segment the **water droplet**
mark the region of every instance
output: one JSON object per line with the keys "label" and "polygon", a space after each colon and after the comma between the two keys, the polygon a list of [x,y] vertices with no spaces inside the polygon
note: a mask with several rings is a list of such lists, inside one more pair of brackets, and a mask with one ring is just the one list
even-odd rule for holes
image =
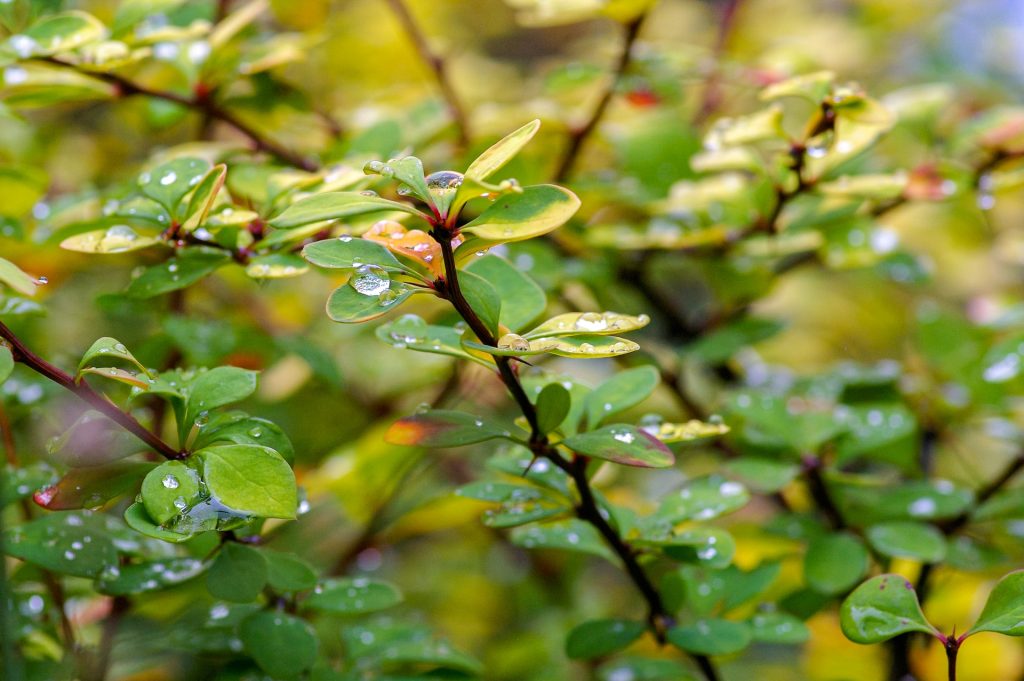
{"label": "water droplet", "polygon": [[628,431],[613,433],[613,438],[618,441],[627,444],[632,444],[635,440],[634,434]]}
{"label": "water droplet", "polygon": [[527,339],[520,335],[512,333],[507,333],[497,340],[497,348],[505,350],[510,350],[516,352],[526,352],[530,350],[530,343]]}
{"label": "water droplet", "polygon": [[160,180],[159,183],[164,186],[168,186],[172,184],[176,181],[177,177],[176,173],[172,171],[168,171]]}
{"label": "water droplet", "polygon": [[390,289],[391,281],[387,273],[383,268],[373,265],[364,265],[357,268],[349,283],[356,291],[364,295],[371,296],[378,296]]}
{"label": "water droplet", "polygon": [[162,484],[165,488],[170,489],[174,489],[178,488],[180,483],[176,477],[170,474],[166,474],[162,479]]}
{"label": "water droplet", "polygon": [[606,330],[608,327],[608,322],[603,314],[592,312],[582,314],[578,317],[574,324],[575,329],[583,331],[588,331],[593,332]]}

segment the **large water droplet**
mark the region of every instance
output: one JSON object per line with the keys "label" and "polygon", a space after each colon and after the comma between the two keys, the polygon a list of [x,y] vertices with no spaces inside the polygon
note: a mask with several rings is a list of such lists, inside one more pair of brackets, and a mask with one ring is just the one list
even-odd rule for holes
{"label": "large water droplet", "polygon": [[497,346],[500,349],[518,352],[525,352],[530,350],[530,343],[527,339],[520,335],[512,333],[508,333],[498,339]]}
{"label": "large water droplet", "polygon": [[583,331],[588,331],[593,332],[606,330],[608,327],[608,322],[604,315],[594,312],[590,312],[582,314],[578,317],[574,324],[575,329]]}
{"label": "large water droplet", "polygon": [[357,268],[349,283],[356,291],[364,295],[371,296],[379,296],[390,289],[391,281],[387,273],[383,268],[373,265],[364,265]]}

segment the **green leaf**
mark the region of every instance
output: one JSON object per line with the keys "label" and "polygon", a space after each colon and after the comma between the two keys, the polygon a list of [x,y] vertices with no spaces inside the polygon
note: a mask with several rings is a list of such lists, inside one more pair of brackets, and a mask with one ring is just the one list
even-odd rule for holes
{"label": "green leaf", "polygon": [[179,532],[159,526],[148,515],[142,502],[137,502],[132,504],[125,510],[124,519],[128,526],[140,533],[153,538],[173,543],[180,543],[192,538],[193,534],[189,532]]}
{"label": "green leaf", "polygon": [[292,678],[311,668],[317,659],[319,644],[315,631],[308,623],[294,616],[282,612],[262,611],[254,614],[246,618],[239,627],[239,634],[246,651],[267,674],[277,678]]}
{"label": "green leaf", "polygon": [[332,293],[328,300],[326,308],[328,317],[334,321],[345,323],[359,323],[379,317],[399,307],[416,290],[401,282],[391,281],[387,288],[376,294],[361,293],[350,285],[341,286]]}
{"label": "green leaf", "polygon": [[968,632],[967,636],[986,631],[1012,636],[1024,636],[1024,571],[1015,571],[1004,576],[996,585],[990,594],[978,619]]}
{"label": "green leaf", "polygon": [[375,195],[370,195],[354,192],[330,192],[307,197],[294,203],[277,216],[270,220],[271,226],[280,229],[289,229],[316,222],[379,212],[399,211],[419,216],[426,221],[427,217],[408,204],[383,199]]}
{"label": "green leaf", "polygon": [[535,185],[526,187],[519,193],[509,193],[500,197],[473,220],[463,227],[463,231],[493,242],[508,242],[529,239],[548,233],[567,222],[576,212],[581,202],[571,191],[552,185]]}
{"label": "green leaf", "polygon": [[310,263],[320,267],[342,269],[355,269],[365,265],[375,265],[390,271],[402,271],[406,269],[386,247],[377,242],[348,235],[342,235],[335,239],[328,239],[308,244],[303,248],[302,255]]}
{"label": "green leaf", "polygon": [[539,428],[542,433],[549,433],[557,430],[568,414],[571,407],[571,395],[561,384],[554,382],[545,386],[538,395],[535,403]]}
{"label": "green leaf", "polygon": [[807,585],[824,594],[838,594],[845,591],[861,579],[868,567],[868,553],[860,540],[848,533],[836,533],[817,537],[811,541],[804,559],[804,575]]}
{"label": "green leaf", "polygon": [[796,645],[806,642],[810,637],[810,631],[804,622],[791,614],[779,612],[757,613],[747,621],[753,641],[765,643]]}
{"label": "green leaf", "polygon": [[633,316],[612,312],[585,312],[581,313],[566,313],[558,315],[546,321],[523,335],[529,339],[545,337],[570,336],[579,334],[598,335],[605,335],[619,333],[624,333],[642,328],[650,322],[650,317],[646,315]]}
{"label": "green leaf", "polygon": [[131,595],[164,589],[187,581],[203,573],[207,566],[200,560],[193,558],[168,558],[160,560],[121,566],[115,570],[110,570],[101,575],[96,584],[96,589],[101,593],[113,596]]}
{"label": "green leaf", "polygon": [[728,473],[743,482],[752,490],[762,493],[773,493],[779,491],[785,487],[800,474],[800,467],[796,464],[762,457],[744,456],[725,463],[725,468]]}
{"label": "green leaf", "polygon": [[[45,314],[45,309],[37,302],[19,296],[5,295],[0,289],[0,319],[7,317],[32,316],[41,316]],[[0,270],[3,270],[3,263],[0,261]],[[2,274],[0,274],[0,282],[3,282]]]}
{"label": "green leaf", "polygon": [[241,444],[261,445],[275,450],[290,464],[294,458],[294,449],[291,442],[281,428],[272,422],[261,418],[246,416],[239,418],[234,417],[222,424],[215,418],[211,419],[207,426],[201,429],[194,443],[194,449],[202,449],[219,442]]}
{"label": "green leaf", "polygon": [[129,362],[148,375],[149,371],[124,345],[114,338],[105,337],[97,339],[83,356],[77,369],[80,375],[84,368],[95,365],[95,361],[99,358],[111,358]]}
{"label": "green leaf", "polygon": [[294,474],[285,460],[275,451],[266,447],[251,445],[217,445],[200,450],[193,455],[203,463],[203,477],[210,492],[219,503],[237,512],[261,517],[290,519],[295,517],[298,499]]}
{"label": "green leaf", "polygon": [[231,366],[221,366],[199,374],[191,384],[186,402],[184,415],[180,428],[183,439],[196,421],[205,412],[243,400],[255,392],[257,384],[257,372]]}
{"label": "green leaf", "polygon": [[978,506],[972,514],[972,520],[979,521],[1024,518],[1024,498],[1019,489],[1002,489],[994,494]]}
{"label": "green leaf", "polygon": [[5,531],[3,547],[7,554],[59,574],[86,577],[95,577],[103,571],[118,566],[118,555],[115,545],[99,517],[84,513],[70,512],[49,514]]}
{"label": "green leaf", "polygon": [[8,46],[14,53],[23,58],[35,56],[47,56],[70,50],[101,39],[106,35],[106,28],[98,19],[89,14],[79,11],[69,11],[43,17],[22,34],[11,37],[8,41]]}
{"label": "green leaf", "polygon": [[33,498],[37,504],[49,510],[95,509],[118,497],[138,489],[139,483],[155,464],[139,462],[117,462],[105,465],[72,469],[57,482],[36,492]]}
{"label": "green leaf", "polygon": [[724,568],[730,565],[736,550],[735,539],[727,531],[717,528],[704,526],[683,530],[654,540],[646,539],[637,540],[638,544],[657,547],[667,556],[675,560],[708,566],[714,568]]}
{"label": "green leaf", "polygon": [[37,286],[36,280],[32,277],[24,272],[10,261],[0,257],[0,283],[5,284],[14,290],[24,295],[30,296],[35,294]]}
{"label": "green leaf", "polygon": [[459,282],[466,301],[491,333],[497,335],[502,311],[502,297],[491,283],[482,277],[467,271],[461,271],[459,275]]}
{"label": "green leaf", "polygon": [[903,576],[892,574],[883,574],[866,581],[854,590],[843,602],[840,609],[840,622],[843,633],[849,640],[862,644],[872,644],[882,642],[901,634],[916,631],[938,636],[938,632],[925,618],[912,585]]}
{"label": "green leaf", "polygon": [[730,408],[736,418],[744,423],[743,432],[748,439],[771,442],[777,447],[784,447],[792,454],[816,452],[826,443],[836,439],[846,427],[835,418],[834,405],[823,401],[805,400],[793,397],[744,392],[733,396]]}
{"label": "green leaf", "polygon": [[797,97],[806,99],[817,105],[829,94],[836,75],[830,71],[819,71],[793,77],[773,84],[763,89],[760,95],[761,100],[770,101],[786,97]]}
{"label": "green leaf", "polygon": [[709,520],[742,508],[750,499],[750,494],[742,484],[728,480],[718,475],[711,475],[688,482],[680,491],[671,493],[664,497],[654,517],[657,521],[664,522],[672,526],[687,520]]}
{"label": "green leaf", "polygon": [[206,576],[206,586],[211,595],[218,599],[236,603],[248,603],[256,600],[267,582],[267,562],[262,553],[253,547],[229,541],[222,545]]}
{"label": "green leaf", "polygon": [[132,226],[121,224],[116,224],[105,229],[89,231],[71,236],[61,241],[60,247],[66,250],[85,253],[102,254],[114,254],[130,252],[147,248],[164,243],[161,239],[153,236],[140,235]]}
{"label": "green leaf", "polygon": [[151,470],[143,481],[141,493],[143,504],[149,517],[158,524],[162,525],[198,502],[201,494],[200,480],[197,472],[181,461],[168,461]]}
{"label": "green leaf", "polygon": [[142,390],[146,390],[150,385],[150,379],[143,377],[129,370],[118,368],[106,368],[88,367],[79,371],[79,377],[87,375],[95,375],[129,385]]}
{"label": "green leaf", "polygon": [[641,622],[617,619],[605,619],[588,621],[573,628],[568,635],[565,646],[566,654],[570,659],[590,659],[605,656],[625,648],[642,636],[646,629],[645,625]]}
{"label": "green leaf", "polygon": [[844,514],[859,518],[865,524],[898,520],[937,520],[953,518],[970,508],[975,496],[970,490],[958,487],[946,480],[916,480],[893,486],[845,486],[841,488],[840,500]]}
{"label": "green leaf", "polygon": [[738,652],[746,648],[751,643],[751,631],[747,624],[720,619],[708,618],[699,620],[689,625],[672,627],[667,633],[667,640],[673,645],[689,653],[700,655],[724,655]]}
{"label": "green leaf", "polygon": [[907,558],[929,563],[942,562],[946,553],[946,541],[941,531],[931,525],[906,521],[898,521],[873,525],[867,529],[866,536],[872,547],[880,554],[895,558]]}
{"label": "green leaf", "polygon": [[479,276],[487,281],[501,297],[499,322],[513,331],[521,330],[543,313],[547,305],[547,298],[542,289],[530,278],[504,259],[494,255],[485,255],[470,262],[464,270]]}
{"label": "green leaf", "polygon": [[529,340],[517,334],[506,334],[498,339],[498,348],[471,341],[463,341],[462,346],[497,356],[524,356],[547,353],[565,357],[585,359],[615,357],[639,350],[639,345],[631,341],[616,336],[590,335],[547,337]]}
{"label": "green leaf", "polygon": [[628,425],[610,425],[594,431],[579,434],[566,439],[561,443],[570,449],[584,455],[603,459],[625,465],[642,467],[661,468],[671,466],[674,462],[674,456],[666,446],[654,437],[642,430]]}
{"label": "green leaf", "polygon": [[174,220],[180,222],[179,205],[184,197],[201,183],[210,170],[210,163],[202,159],[185,157],[169,161],[141,174],[138,179],[138,185],[142,193],[165,208]]}
{"label": "green leaf", "polygon": [[378,326],[375,333],[379,339],[395,348],[407,348],[415,351],[447,355],[474,362],[492,368],[493,364],[475,354],[469,354],[462,346],[462,336],[465,329],[429,324],[418,315],[406,314],[394,321]]}
{"label": "green leaf", "polygon": [[313,593],[302,602],[303,607],[336,614],[351,615],[370,613],[390,608],[401,602],[403,598],[398,588],[387,582],[362,578],[328,580],[317,586]]}
{"label": "green leaf", "polygon": [[783,329],[784,324],[776,320],[745,316],[738,320],[703,336],[697,341],[685,347],[685,354],[709,364],[720,364],[725,362],[742,349],[773,336]]}
{"label": "green leaf", "polygon": [[277,591],[302,591],[314,588],[317,582],[317,574],[313,566],[299,556],[289,553],[268,550],[263,552],[267,565],[267,580],[270,586]]}
{"label": "green leaf", "polygon": [[55,482],[55,472],[47,463],[22,464],[17,467],[5,465],[0,470],[0,509],[15,501],[27,498],[37,490]]}
{"label": "green leaf", "polygon": [[666,659],[652,659],[635,656],[618,656],[613,660],[605,663],[598,668],[596,681],[697,681],[697,677],[690,673],[682,663]]}
{"label": "green leaf", "polygon": [[559,549],[585,553],[598,556],[611,561],[615,560],[614,555],[606,546],[597,530],[592,525],[574,518],[552,523],[515,528],[511,534],[512,544],[530,549]]}
{"label": "green leaf", "polygon": [[518,526],[564,513],[571,510],[567,501],[541,488],[529,486],[495,482],[476,482],[464,486],[458,489],[456,494],[462,497],[501,504],[495,509],[489,509],[484,513],[483,522],[487,527],[505,528]]}
{"label": "green leaf", "polygon": [[192,231],[206,222],[207,217],[217,198],[220,191],[226,180],[227,167],[223,164],[217,164],[209,170],[192,193],[185,211],[183,228],[187,231]]}
{"label": "green leaf", "polygon": [[722,436],[730,431],[729,427],[722,423],[709,423],[694,419],[681,423],[673,423],[665,422],[654,425],[644,425],[642,429],[656,437],[665,444],[677,444],[681,443],[692,444],[699,443]]}
{"label": "green leaf", "polygon": [[585,406],[588,427],[595,428],[605,419],[638,404],[647,398],[659,384],[659,374],[657,369],[651,366],[642,366],[619,372],[596,388],[586,397]]}
{"label": "green leaf", "polygon": [[245,271],[248,276],[257,279],[282,279],[300,276],[310,270],[308,266],[299,256],[286,253],[272,253],[252,258],[247,265]]}
{"label": "green leaf", "polygon": [[465,178],[482,182],[506,165],[534,136],[540,127],[540,120],[533,120],[501,139],[477,157],[465,172]]}
{"label": "green leaf", "polygon": [[385,435],[385,441],[391,444],[428,447],[456,447],[511,436],[508,430],[477,417],[463,412],[446,410],[432,410],[400,419],[391,426]]}
{"label": "green leaf", "polygon": [[131,281],[127,289],[127,296],[138,299],[145,299],[190,286],[228,262],[230,257],[225,251],[209,248],[195,247],[180,251],[179,255],[159,264],[146,268],[141,275]]}
{"label": "green leaf", "polygon": [[7,380],[13,371],[15,362],[14,361],[12,352],[8,346],[0,344],[0,384]]}
{"label": "green leaf", "polygon": [[392,159],[385,163],[378,161],[370,161],[364,167],[364,172],[368,174],[372,173],[380,175],[386,178],[392,178],[402,183],[405,187],[400,189],[400,193],[406,191],[428,204],[432,203],[430,193],[424,175],[423,165],[419,158],[411,156],[396,159]]}

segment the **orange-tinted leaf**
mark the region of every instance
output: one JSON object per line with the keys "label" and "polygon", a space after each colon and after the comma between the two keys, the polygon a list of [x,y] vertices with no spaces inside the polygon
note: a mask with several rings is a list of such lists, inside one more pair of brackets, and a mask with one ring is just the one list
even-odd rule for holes
{"label": "orange-tinted leaf", "polygon": [[99,507],[111,500],[136,489],[144,477],[156,465],[151,463],[137,462],[118,462],[108,465],[73,469],[57,482],[36,492],[33,497],[35,503],[50,510],[90,509]]}
{"label": "orange-tinted leaf", "polygon": [[509,431],[470,414],[455,411],[441,410],[434,410],[399,419],[390,427],[385,436],[385,440],[391,444],[430,447],[453,447],[482,442],[487,440],[510,436]]}

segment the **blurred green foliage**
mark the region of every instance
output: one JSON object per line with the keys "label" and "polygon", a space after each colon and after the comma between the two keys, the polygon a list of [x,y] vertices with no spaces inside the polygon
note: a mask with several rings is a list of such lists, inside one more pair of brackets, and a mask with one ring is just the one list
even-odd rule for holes
{"label": "blurred green foliage", "polygon": [[1024,110],[1015,104],[1024,18],[1016,2],[724,0],[327,1],[5,0],[0,3],[0,402],[3,639],[4,679],[444,679],[641,681],[692,679],[898,680],[947,678],[947,656],[958,656],[961,681],[1021,676],[1020,569],[1024,301],[1020,293]]}

